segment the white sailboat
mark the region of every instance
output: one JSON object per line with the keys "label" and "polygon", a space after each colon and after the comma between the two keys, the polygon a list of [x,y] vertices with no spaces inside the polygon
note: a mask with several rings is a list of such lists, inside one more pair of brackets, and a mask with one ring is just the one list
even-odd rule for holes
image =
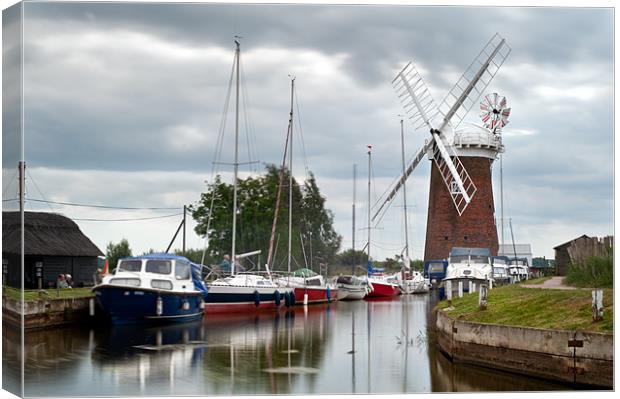
{"label": "white sailboat", "polygon": [[[369,289],[367,282],[359,278],[355,274],[356,263],[354,259],[351,275],[343,275],[335,277],[334,281],[338,289],[338,300],[360,300],[365,297]],[[356,176],[356,166],[354,163],[353,168],[353,193],[352,216],[352,250],[354,258],[356,260],[355,251],[355,221]]]}
{"label": "white sailboat", "polygon": [[[430,281],[424,278],[423,274],[418,271],[411,270],[410,263],[409,249],[408,228],[407,202],[406,187],[406,183],[404,180],[402,184],[403,206],[404,234],[405,236],[405,246],[401,255],[402,264],[400,274],[397,274],[397,279],[401,289],[404,294],[421,293],[429,292],[430,288]],[[404,135],[403,120],[400,120],[401,132],[401,149],[402,169],[403,175],[406,171],[405,156]]]}
{"label": "white sailboat", "polygon": [[232,242],[231,259],[231,275],[218,279],[208,284],[208,294],[205,301],[204,310],[206,314],[215,313],[242,312],[260,309],[276,309],[282,306],[292,304],[292,290],[278,286],[272,279],[268,269],[266,275],[247,273],[236,273],[237,262],[245,257],[260,253],[260,251],[255,251],[244,254],[236,254],[237,183],[239,163],[238,155],[239,139],[239,81],[240,43],[235,39],[236,48],[234,60],[234,68],[236,87],[235,132],[233,192]]}
{"label": "white sailboat", "polygon": [[[293,119],[295,91],[295,78],[291,78],[291,98],[289,120],[285,153],[285,160],[288,153],[289,171],[289,199],[288,232],[287,276],[277,279],[277,284],[288,290],[292,290],[294,294],[293,303],[304,303],[302,304],[330,302],[338,298],[338,290],[336,286],[329,282],[321,275],[316,273],[310,269],[304,268],[297,270],[293,273],[291,269],[292,257],[292,236],[293,182]],[[274,216],[274,223],[272,227],[272,236],[270,242],[270,252],[268,262],[271,258],[271,244],[273,244],[279,203],[278,197],[276,207],[276,212]],[[283,183],[281,178],[279,191]],[[284,170],[284,162],[281,169]]]}

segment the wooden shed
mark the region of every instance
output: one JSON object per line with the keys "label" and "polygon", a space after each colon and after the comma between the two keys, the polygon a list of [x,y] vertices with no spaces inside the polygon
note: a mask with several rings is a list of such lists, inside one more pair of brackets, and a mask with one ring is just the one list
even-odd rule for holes
{"label": "wooden shed", "polygon": [[[24,288],[38,288],[38,278],[42,278],[42,288],[55,287],[58,274],[72,274],[75,286],[93,285],[93,276],[98,266],[98,257],[104,255],[91,240],[81,232],[77,224],[70,219],[59,214],[44,212],[25,212],[24,217]],[[2,229],[2,244],[3,280],[8,286],[21,287],[20,256],[20,212],[3,212]]]}
{"label": "wooden shed", "polygon": [[574,242],[581,240],[586,240],[591,238],[585,234],[583,235],[553,248],[555,252],[556,270],[555,268],[556,275],[561,276],[566,276],[569,266],[571,262],[571,258],[568,249]]}

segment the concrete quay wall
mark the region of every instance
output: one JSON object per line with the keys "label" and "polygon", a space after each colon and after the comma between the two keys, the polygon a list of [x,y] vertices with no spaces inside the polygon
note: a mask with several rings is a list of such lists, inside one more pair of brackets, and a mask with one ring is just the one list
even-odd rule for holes
{"label": "concrete quay wall", "polygon": [[25,301],[22,314],[22,302],[14,299],[3,296],[2,300],[3,318],[7,322],[16,326],[20,327],[23,319],[25,329],[38,328],[82,322],[89,319],[89,303],[90,297],[76,298],[57,298],[41,299],[33,301]]}
{"label": "concrete quay wall", "polygon": [[441,351],[455,362],[472,364],[499,369],[506,371],[578,385],[613,388],[613,334],[573,331],[541,329],[525,327],[507,326],[469,322],[451,318],[444,312],[438,309],[436,318],[437,342]]}

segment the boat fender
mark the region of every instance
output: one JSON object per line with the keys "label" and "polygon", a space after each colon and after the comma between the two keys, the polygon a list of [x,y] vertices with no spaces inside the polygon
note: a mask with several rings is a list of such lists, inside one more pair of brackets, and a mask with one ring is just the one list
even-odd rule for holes
{"label": "boat fender", "polygon": [[369,292],[375,291],[374,290],[374,288],[371,282],[368,282],[368,284]]}
{"label": "boat fender", "polygon": [[290,301],[291,306],[294,306],[296,302],[295,294],[294,291],[289,291]]}
{"label": "boat fender", "polygon": [[285,305],[286,307],[290,307],[291,306],[291,302],[289,292],[285,292],[284,295]]}
{"label": "boat fender", "polygon": [[331,291],[329,285],[326,290],[326,295],[328,303],[329,302],[331,302]]}
{"label": "boat fender", "polygon": [[254,302],[256,307],[259,307],[260,303],[260,295],[258,291],[256,289],[254,292]]}
{"label": "boat fender", "polygon": [[280,306],[281,300],[281,296],[279,291],[277,289],[274,294],[275,304],[278,308]]}
{"label": "boat fender", "polygon": [[161,316],[163,312],[163,301],[161,297],[159,296],[158,295],[156,302],[156,314],[157,316]]}

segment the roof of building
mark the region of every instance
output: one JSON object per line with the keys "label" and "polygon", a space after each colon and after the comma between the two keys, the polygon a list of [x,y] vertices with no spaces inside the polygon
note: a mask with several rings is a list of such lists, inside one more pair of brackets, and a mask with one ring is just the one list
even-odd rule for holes
{"label": "roof of building", "polygon": [[583,235],[578,237],[564,243],[557,246],[552,249],[556,250],[569,245],[575,241],[584,238],[591,238],[585,234]]}
{"label": "roof of building", "polygon": [[503,244],[499,244],[498,254],[514,254],[516,248],[516,253],[519,254],[532,254],[531,244],[513,244]]}
{"label": "roof of building", "polygon": [[[88,237],[83,234],[76,223],[70,219],[59,214],[46,212],[24,212],[24,255],[71,256],[99,256],[103,254],[99,249]],[[2,212],[2,235],[3,253],[14,254],[20,254],[20,212]]]}

